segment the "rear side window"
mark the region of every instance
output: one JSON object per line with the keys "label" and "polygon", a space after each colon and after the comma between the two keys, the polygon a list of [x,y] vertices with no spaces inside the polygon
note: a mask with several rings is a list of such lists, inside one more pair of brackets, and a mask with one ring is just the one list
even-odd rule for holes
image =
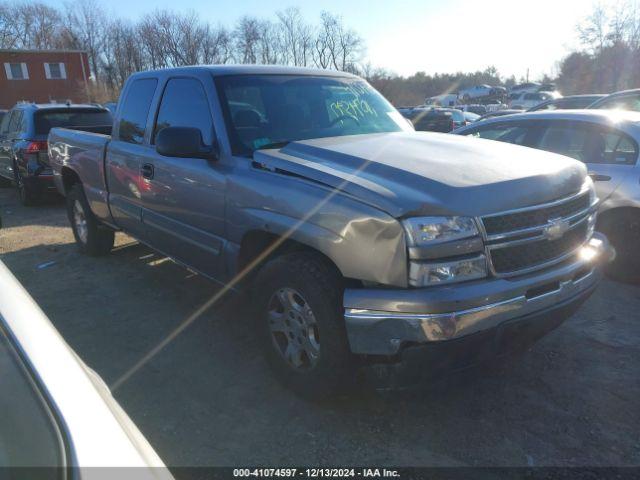
{"label": "rear side window", "polygon": [[155,91],[157,84],[157,79],[140,79],[134,81],[130,87],[122,107],[121,112],[118,130],[119,140],[130,143],[139,144],[143,144],[147,117]]}
{"label": "rear side window", "polygon": [[0,134],[4,134],[8,132],[8,128],[11,117],[12,112],[8,112],[3,115],[2,121],[0,124]]}
{"label": "rear side window", "polygon": [[200,81],[192,78],[176,78],[168,81],[164,91],[157,118],[154,133],[154,140],[159,131],[167,127],[188,127],[199,128],[204,145],[213,145],[213,126],[211,114],[204,89]]}
{"label": "rear side window", "polygon": [[539,148],[571,157],[586,163],[635,165],[638,155],[638,146],[630,137],[620,132],[589,125],[557,125],[548,127],[545,131],[540,140]]}
{"label": "rear side window", "polygon": [[17,133],[21,131],[23,126],[23,111],[19,110],[14,110],[11,115],[11,117],[9,121],[7,133]]}
{"label": "rear side window", "polygon": [[36,134],[48,134],[52,128],[60,127],[71,128],[76,127],[99,126],[108,126],[112,124],[112,119],[111,115],[108,111],[94,110],[81,110],[77,110],[49,111],[50,110],[36,112],[34,116],[35,130]]}

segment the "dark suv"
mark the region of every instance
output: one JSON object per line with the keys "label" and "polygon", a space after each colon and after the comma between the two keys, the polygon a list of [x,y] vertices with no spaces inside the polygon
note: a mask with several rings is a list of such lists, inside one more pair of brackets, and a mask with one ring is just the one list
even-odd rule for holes
{"label": "dark suv", "polygon": [[50,129],[54,127],[65,127],[100,133],[110,133],[112,117],[107,109],[93,105],[71,104],[43,104],[19,103],[5,115],[0,126],[0,182],[6,185],[13,181],[17,187],[21,202],[25,205],[33,205],[41,198],[43,193],[49,190],[53,192],[52,173],[48,163],[47,138]]}

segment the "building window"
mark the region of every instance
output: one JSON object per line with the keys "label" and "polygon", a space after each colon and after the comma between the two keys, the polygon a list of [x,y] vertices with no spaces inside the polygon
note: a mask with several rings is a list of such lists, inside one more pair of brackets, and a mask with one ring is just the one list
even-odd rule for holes
{"label": "building window", "polygon": [[56,62],[57,63],[44,63],[45,71],[45,75],[47,79],[67,79],[66,74],[65,67],[64,63],[60,63]]}
{"label": "building window", "polygon": [[25,80],[29,79],[27,67],[26,63],[4,63],[5,70],[7,79],[12,80]]}

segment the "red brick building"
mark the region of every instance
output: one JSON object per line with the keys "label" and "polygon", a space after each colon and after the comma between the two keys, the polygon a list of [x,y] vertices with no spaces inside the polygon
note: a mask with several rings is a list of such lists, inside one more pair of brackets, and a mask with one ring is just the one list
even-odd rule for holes
{"label": "red brick building", "polygon": [[52,101],[63,102],[69,100],[73,102],[86,102],[88,97],[89,79],[90,71],[87,53],[83,51],[73,50],[0,50],[0,108],[9,109],[19,101],[30,101],[38,103],[47,103]]}

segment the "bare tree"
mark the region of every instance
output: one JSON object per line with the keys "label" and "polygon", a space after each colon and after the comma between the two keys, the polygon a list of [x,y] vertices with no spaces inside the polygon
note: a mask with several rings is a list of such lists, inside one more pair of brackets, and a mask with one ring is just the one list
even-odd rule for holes
{"label": "bare tree", "polygon": [[16,48],[20,42],[21,34],[18,22],[16,22],[16,6],[9,4],[0,4],[0,48]]}
{"label": "bare tree", "polygon": [[65,29],[64,34],[66,46],[68,47],[86,50],[88,55],[92,71],[95,77],[99,78],[101,71],[101,57],[107,32],[105,27],[108,23],[106,15],[98,3],[94,0],[79,0],[79,2],[66,4],[66,10]]}
{"label": "bare tree", "polygon": [[258,62],[259,56],[259,46],[261,30],[260,26],[260,22],[256,17],[244,16],[239,19],[233,34],[236,54],[236,58],[239,63],[250,64],[254,64]]}
{"label": "bare tree", "polygon": [[318,66],[322,68],[331,68],[339,70],[346,70],[355,71],[357,64],[362,57],[364,47],[364,43],[362,39],[355,31],[344,26],[342,18],[325,11],[321,15],[321,23],[315,44],[315,61]]}
{"label": "bare tree", "polygon": [[278,25],[282,32],[282,50],[284,63],[291,64],[295,66],[306,66],[311,62],[313,46],[313,28],[305,22],[298,7],[290,7],[285,10],[277,13]]}
{"label": "bare tree", "polygon": [[207,24],[203,33],[201,59],[204,64],[224,64],[229,62],[233,56],[233,42],[231,33],[223,27],[212,27]]}

